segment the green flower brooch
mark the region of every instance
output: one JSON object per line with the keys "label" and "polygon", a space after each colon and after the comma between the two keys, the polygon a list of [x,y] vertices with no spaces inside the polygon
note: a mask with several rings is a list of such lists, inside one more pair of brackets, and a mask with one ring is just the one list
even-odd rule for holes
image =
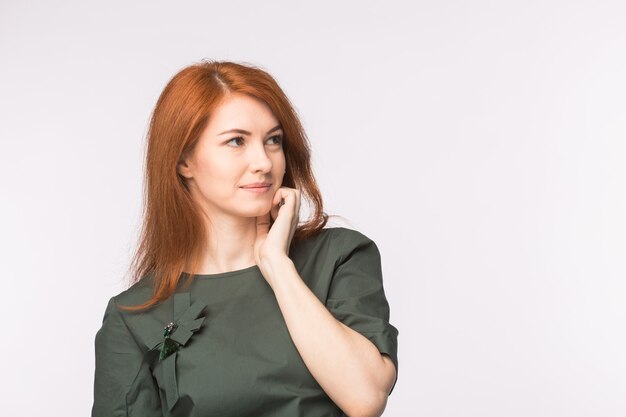
{"label": "green flower brooch", "polygon": [[159,361],[162,365],[160,372],[162,372],[163,376],[165,395],[169,410],[171,410],[177,402],[179,397],[178,390],[178,381],[176,369],[176,359],[180,350],[186,345],[193,334],[200,329],[206,317],[198,317],[202,311],[206,306],[205,302],[198,300],[190,305],[190,293],[178,293],[174,295],[174,320],[164,327],[162,333],[162,337],[157,338],[156,334],[152,337],[148,343],[150,351],[159,351]]}
{"label": "green flower brooch", "polygon": [[159,362],[163,360],[170,355],[180,349],[181,344],[170,338],[170,335],[177,329],[178,325],[172,322],[165,327],[163,332],[164,340],[161,346],[159,358]]}

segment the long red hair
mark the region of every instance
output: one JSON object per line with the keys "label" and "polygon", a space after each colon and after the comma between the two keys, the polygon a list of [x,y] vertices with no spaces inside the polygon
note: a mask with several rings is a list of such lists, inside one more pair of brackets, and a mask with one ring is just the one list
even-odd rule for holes
{"label": "long red hair", "polygon": [[149,308],[169,298],[177,288],[186,264],[191,266],[189,282],[196,272],[204,249],[206,232],[201,213],[192,199],[184,178],[177,173],[177,164],[183,155],[192,152],[212,113],[223,97],[229,93],[247,94],[266,103],[280,123],[284,133],[283,147],[286,161],[286,171],[282,185],[291,188],[299,186],[302,196],[311,206],[311,217],[299,225],[294,233],[292,244],[320,232],[329,219],[324,211],[322,197],[312,171],[310,145],[294,107],[273,77],[257,66],[225,61],[206,60],[184,68],[169,81],[159,98],[151,117],[147,138],[144,190],[143,222],[136,251],[131,262],[130,286],[151,275],[154,289],[152,297],[141,305],[123,306],[124,310],[139,310]]}

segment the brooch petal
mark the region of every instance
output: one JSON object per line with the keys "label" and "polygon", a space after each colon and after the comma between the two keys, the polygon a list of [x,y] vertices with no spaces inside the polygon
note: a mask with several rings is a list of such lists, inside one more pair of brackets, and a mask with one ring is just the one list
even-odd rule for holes
{"label": "brooch petal", "polygon": [[173,353],[179,350],[180,344],[174,340],[170,337],[171,333],[177,329],[178,325],[172,322],[165,327],[163,334],[164,338],[165,338],[161,345],[161,348],[159,358],[160,362]]}
{"label": "brooch petal", "polygon": [[179,399],[176,370],[176,360],[177,354],[181,348],[187,344],[193,333],[200,329],[205,317],[197,318],[207,304],[199,300],[190,305],[190,293],[178,293],[174,295],[174,321],[165,326],[162,333],[162,339],[153,346],[151,350],[160,350],[159,359],[163,366],[164,387],[168,409],[171,410]]}

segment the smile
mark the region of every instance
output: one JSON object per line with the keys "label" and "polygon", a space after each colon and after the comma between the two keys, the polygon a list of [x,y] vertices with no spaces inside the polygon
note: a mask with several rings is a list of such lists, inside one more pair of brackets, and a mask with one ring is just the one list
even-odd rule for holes
{"label": "smile", "polygon": [[240,187],[243,189],[250,192],[257,194],[261,194],[266,192],[272,187],[268,186],[265,186],[267,187]]}

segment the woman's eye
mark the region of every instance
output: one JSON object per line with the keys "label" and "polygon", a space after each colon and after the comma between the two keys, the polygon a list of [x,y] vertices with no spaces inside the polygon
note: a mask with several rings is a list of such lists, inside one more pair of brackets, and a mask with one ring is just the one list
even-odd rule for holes
{"label": "woman's eye", "polygon": [[[244,139],[243,137],[234,137],[225,143],[229,144],[234,141],[236,141],[237,145],[243,143]],[[282,142],[282,135],[275,135],[270,138],[270,140],[275,140],[274,144],[281,144]],[[238,146],[232,146],[235,147],[240,147]]]}
{"label": "woman's eye", "polygon": [[230,143],[234,141],[243,141],[243,138],[241,137],[235,137],[231,139],[227,142],[225,143]]}
{"label": "woman's eye", "polygon": [[281,144],[282,142],[282,135],[276,135],[270,138],[271,139],[276,139],[275,145],[276,144]]}

